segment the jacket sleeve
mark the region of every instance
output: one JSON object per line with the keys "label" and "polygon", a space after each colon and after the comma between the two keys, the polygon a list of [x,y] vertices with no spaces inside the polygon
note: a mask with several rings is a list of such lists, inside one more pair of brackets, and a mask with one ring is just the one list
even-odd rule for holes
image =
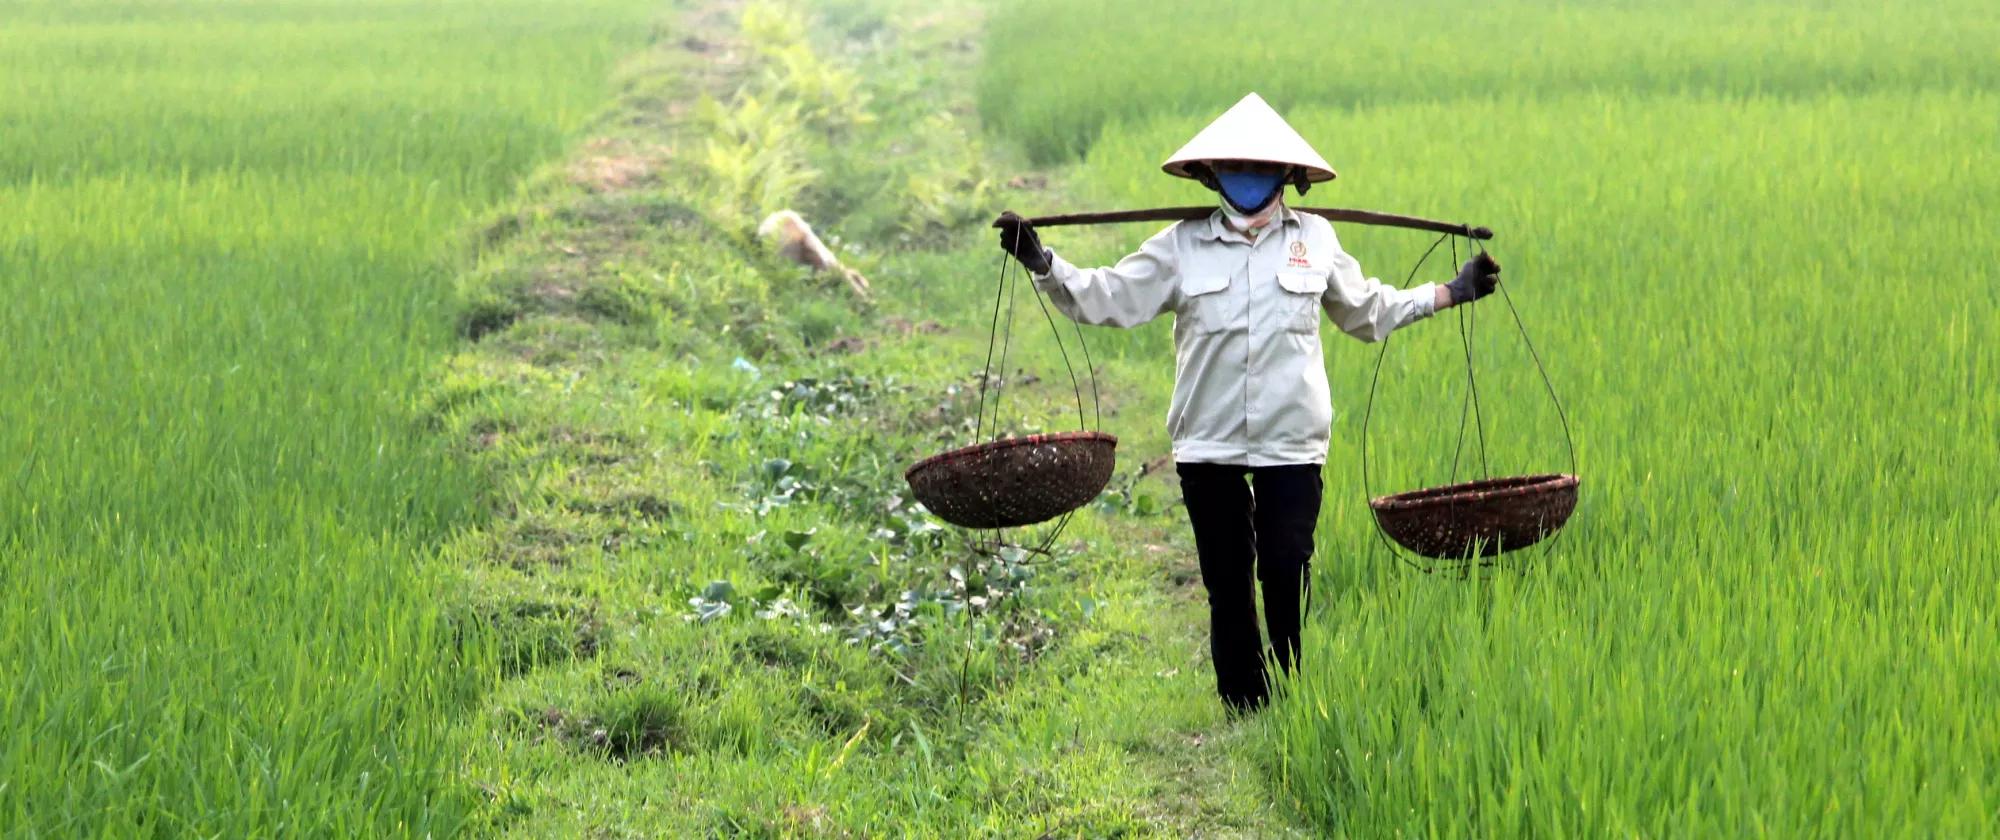
{"label": "jacket sleeve", "polygon": [[1334,323],[1346,334],[1367,342],[1381,341],[1396,329],[1434,314],[1436,284],[1428,283],[1409,289],[1398,289],[1373,278],[1364,276],[1356,260],[1343,250],[1336,250],[1327,289],[1322,298],[1322,307]]}
{"label": "jacket sleeve", "polygon": [[1048,295],[1051,302],[1066,316],[1082,324],[1135,328],[1172,309],[1178,288],[1178,266],[1174,225],[1169,227],[1144,242],[1139,250],[1121,259],[1114,267],[1080,269],[1052,252],[1050,273],[1033,277],[1036,287]]}

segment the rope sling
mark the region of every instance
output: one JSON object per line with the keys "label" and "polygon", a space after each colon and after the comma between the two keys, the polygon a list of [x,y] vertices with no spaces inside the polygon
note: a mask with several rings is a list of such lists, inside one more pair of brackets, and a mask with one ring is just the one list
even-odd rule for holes
{"label": "rope sling", "polygon": [[[1078,422],[1077,431],[1006,437],[1003,415],[1018,285],[1029,282],[1026,269],[1004,253],[1000,257],[985,361],[980,375],[972,441],[969,445],[927,458],[910,467],[905,476],[919,502],[942,519],[965,528],[994,532],[1056,520],[1029,551],[1047,554],[1078,509],[1101,495],[1115,468],[1116,437],[1101,431],[1101,399],[1095,369],[1080,325],[1072,325],[1090,383],[1091,408],[1086,412],[1081,382],[1045,296],[1032,289],[1073,386]],[[1005,545],[1004,534],[995,533],[990,547],[983,535],[978,546],[983,549]]]}
{"label": "rope sling", "polygon": [[[1579,478],[1574,442],[1566,412],[1504,282],[1495,284],[1545,387],[1561,425],[1570,466],[1569,473],[1493,477],[1488,460],[1484,422],[1479,398],[1474,352],[1478,307],[1458,306],[1458,332],[1463,353],[1466,387],[1447,485],[1378,497],[1372,495],[1368,432],[1391,336],[1385,336],[1372,373],[1361,432],[1361,487],[1373,513],[1377,534],[1394,558],[1422,572],[1459,571],[1494,565],[1497,555],[1534,545],[1560,530],[1575,509]],[[1481,478],[1458,484],[1458,475],[1468,424],[1475,430]],[[1449,241],[1452,264],[1458,263],[1458,241],[1448,232],[1432,243],[1414,264],[1403,286],[1408,287],[1439,246]],[[1489,255],[1481,241],[1467,236],[1466,253]],[[1398,544],[1415,555],[1447,562],[1435,565],[1414,560],[1397,549]]]}

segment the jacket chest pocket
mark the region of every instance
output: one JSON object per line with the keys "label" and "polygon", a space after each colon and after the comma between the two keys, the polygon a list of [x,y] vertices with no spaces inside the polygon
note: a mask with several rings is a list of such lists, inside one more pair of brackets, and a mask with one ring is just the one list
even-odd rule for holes
{"label": "jacket chest pocket", "polygon": [[1278,275],[1278,282],[1283,292],[1276,308],[1276,325],[1290,332],[1317,333],[1321,312],[1322,298],[1327,289],[1327,279],[1323,274],[1302,272],[1283,272]]}
{"label": "jacket chest pocket", "polygon": [[1176,312],[1176,318],[1184,321],[1189,332],[1201,334],[1248,330],[1248,315],[1237,295],[1228,294],[1232,280],[1228,274],[1219,272],[1183,276],[1180,285],[1181,302]]}

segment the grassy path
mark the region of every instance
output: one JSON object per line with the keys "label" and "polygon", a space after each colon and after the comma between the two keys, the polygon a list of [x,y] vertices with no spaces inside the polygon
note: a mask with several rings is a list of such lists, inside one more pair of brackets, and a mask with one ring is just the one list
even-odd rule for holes
{"label": "grassy path", "polygon": [[[653,49],[627,63],[619,104],[570,159],[544,173],[480,234],[478,266],[460,282],[466,347],[439,370],[423,403],[447,436],[502,489],[495,519],[451,548],[465,575],[447,594],[454,615],[491,649],[494,680],[465,722],[465,778],[486,797],[486,829],[518,836],[811,835],[1283,836],[1288,831],[1209,688],[1202,603],[1166,487],[1138,466],[1163,450],[1144,432],[1125,451],[1118,496],[1080,519],[1053,557],[979,553],[903,499],[902,465],[968,435],[994,257],[983,222],[1001,204],[1057,201],[1041,175],[1009,173],[1010,155],[986,148],[969,113],[980,9],[885,1],[803,11],[776,3],[690,7]],[[802,210],[875,285],[872,302],[772,259],[750,233],[762,215],[785,206]],[[1060,428],[1069,394],[1053,349],[1023,338],[1009,426]],[[1116,391],[1107,393],[1108,428],[1156,427],[1156,417]]]}

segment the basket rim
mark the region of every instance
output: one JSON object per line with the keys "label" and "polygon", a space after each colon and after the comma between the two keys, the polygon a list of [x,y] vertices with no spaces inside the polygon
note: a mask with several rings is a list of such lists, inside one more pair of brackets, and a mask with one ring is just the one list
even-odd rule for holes
{"label": "basket rim", "polygon": [[1382,496],[1370,500],[1369,506],[1376,511],[1402,511],[1472,503],[1570,490],[1578,487],[1579,479],[1575,474],[1548,473],[1490,478]]}
{"label": "basket rim", "polygon": [[1118,440],[1116,436],[1100,431],[1074,431],[1068,432],[1038,434],[1000,439],[966,446],[936,454],[915,463],[905,471],[905,479],[934,466],[989,452],[1019,447],[1054,443],[1091,442],[1109,443],[1115,447]]}

